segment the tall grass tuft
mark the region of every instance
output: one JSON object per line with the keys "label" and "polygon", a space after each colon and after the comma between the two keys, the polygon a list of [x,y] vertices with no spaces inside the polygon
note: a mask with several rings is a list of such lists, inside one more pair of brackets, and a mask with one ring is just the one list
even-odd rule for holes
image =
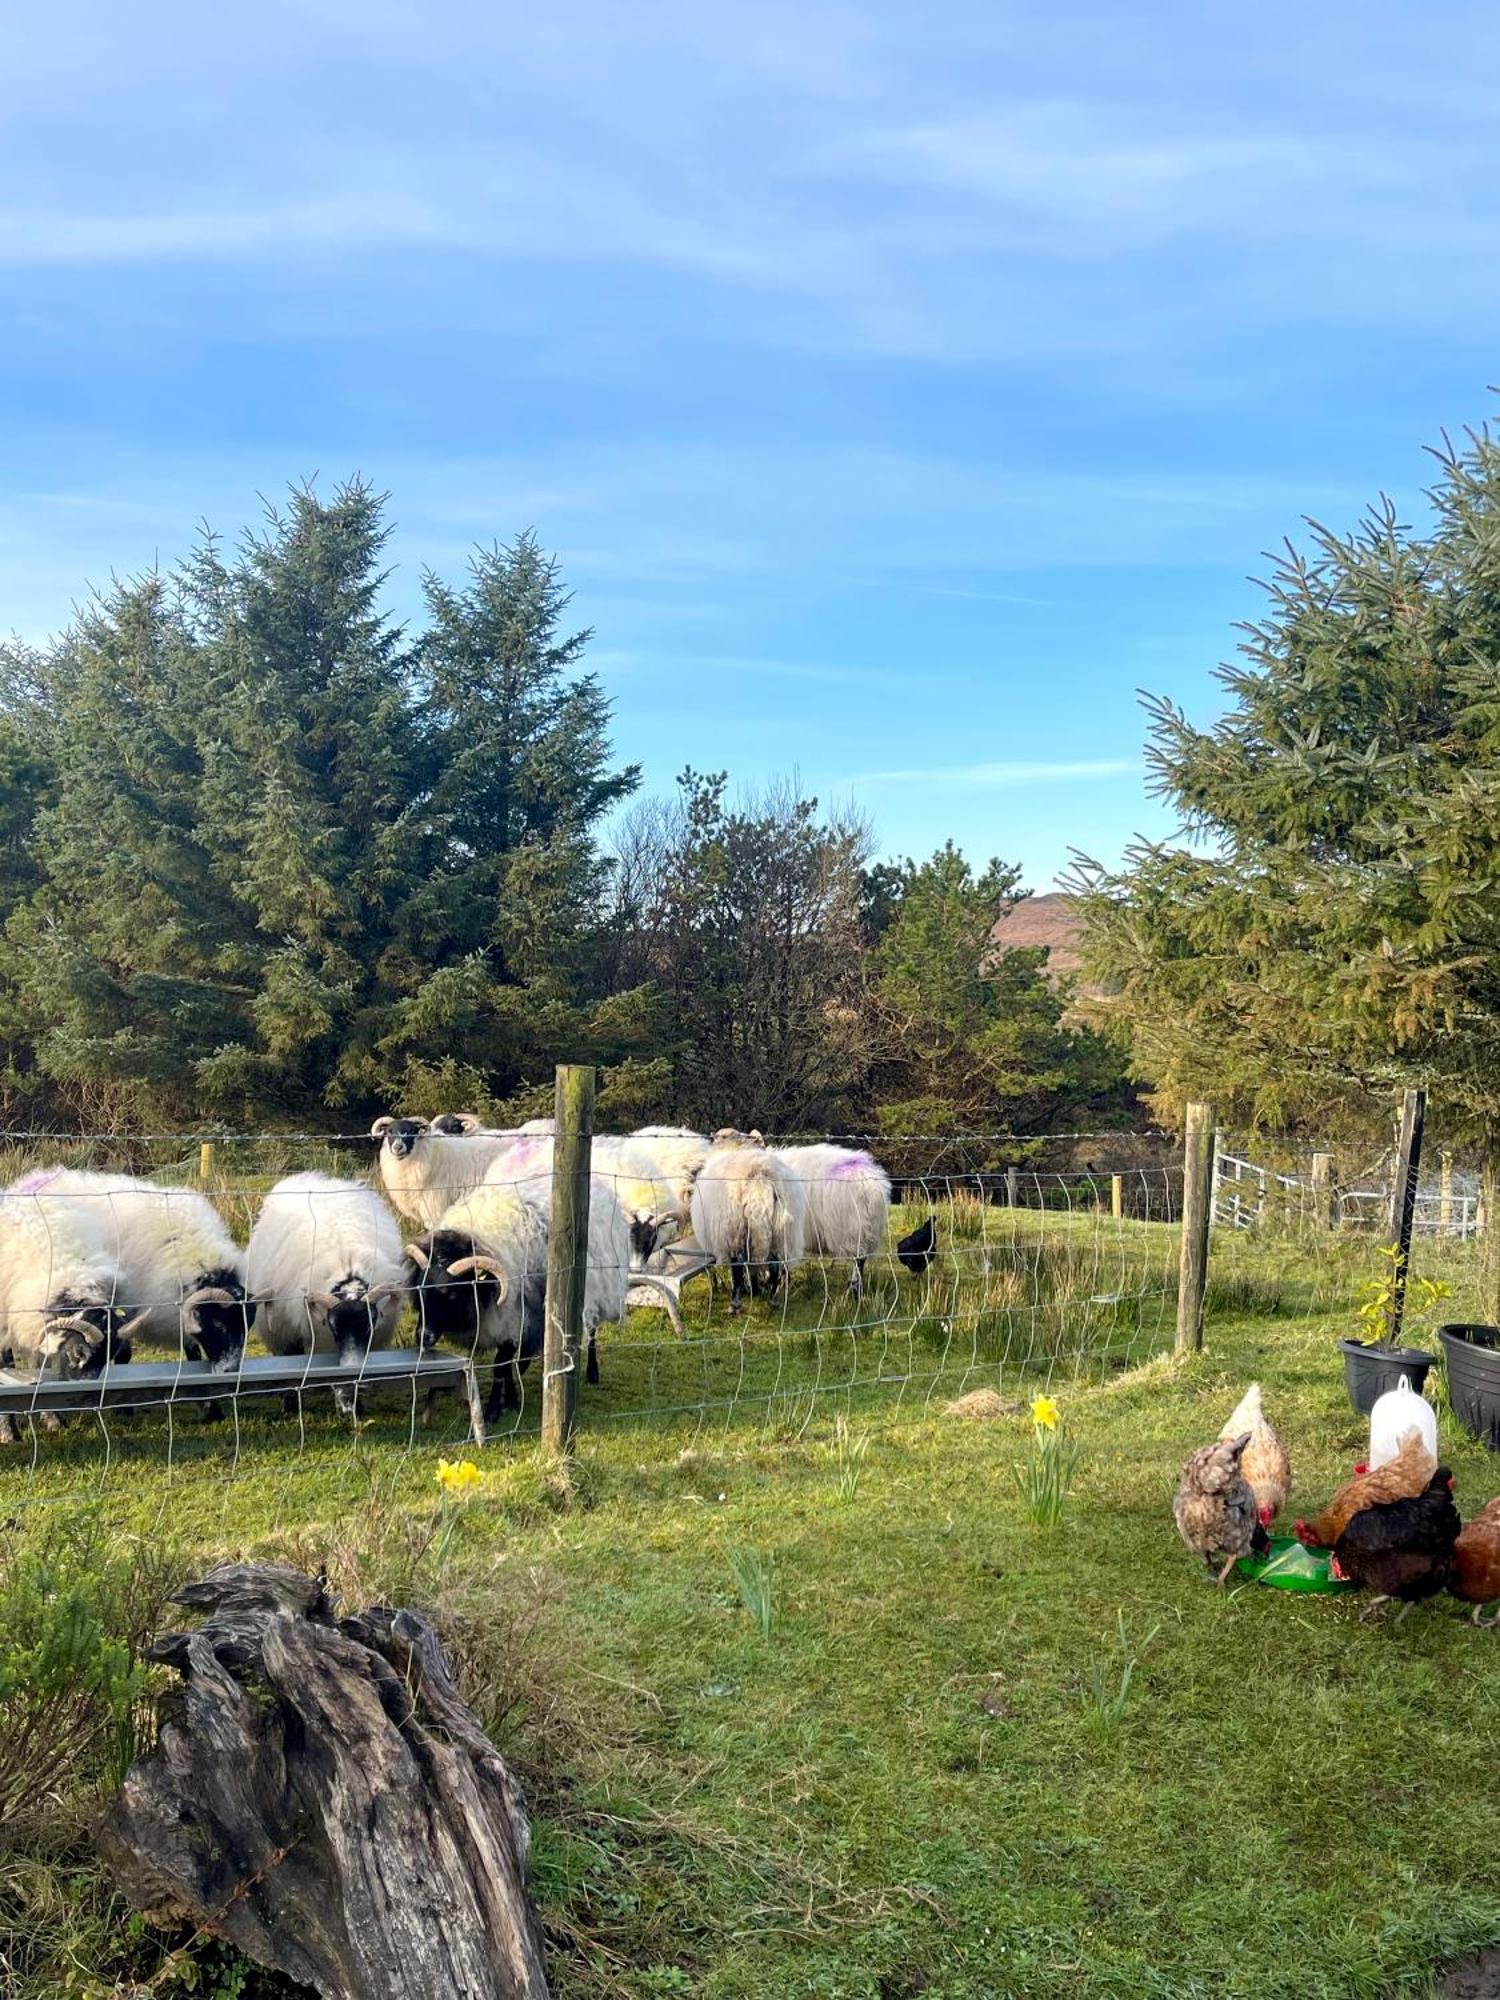
{"label": "tall grass tuft", "polygon": [[769,1637],[776,1622],[774,1559],[751,1546],[732,1548],[729,1553],[730,1566],[746,1613],[763,1637]]}
{"label": "tall grass tuft", "polygon": [[857,1434],[851,1431],[846,1417],[840,1414],[835,1423],[834,1442],[837,1470],[836,1488],[839,1499],[846,1504],[852,1502],[857,1494],[871,1440],[871,1433],[867,1430]]}
{"label": "tall grass tuft", "polygon": [[1091,1660],[1086,1672],[1084,1702],[1086,1724],[1098,1734],[1111,1734],[1123,1719],[1137,1668],[1161,1629],[1158,1622],[1136,1643],[1130,1638],[1122,1610],[1117,1610],[1117,1650]]}

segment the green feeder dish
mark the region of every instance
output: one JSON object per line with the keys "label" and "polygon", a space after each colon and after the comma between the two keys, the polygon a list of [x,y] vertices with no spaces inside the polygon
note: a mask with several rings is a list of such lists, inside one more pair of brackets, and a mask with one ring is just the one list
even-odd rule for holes
{"label": "green feeder dish", "polygon": [[1238,1573],[1248,1579],[1270,1587],[1308,1594],[1334,1594],[1358,1588],[1352,1581],[1335,1578],[1331,1573],[1332,1551],[1305,1547],[1295,1536],[1272,1536],[1268,1554],[1241,1558],[1236,1565]]}

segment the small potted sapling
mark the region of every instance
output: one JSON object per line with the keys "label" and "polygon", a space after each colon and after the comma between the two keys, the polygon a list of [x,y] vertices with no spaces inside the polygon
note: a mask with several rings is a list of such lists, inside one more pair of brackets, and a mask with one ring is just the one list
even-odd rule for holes
{"label": "small potted sapling", "polygon": [[[1390,1338],[1401,1273],[1402,1251],[1395,1244],[1382,1247],[1380,1254],[1387,1268],[1362,1283],[1356,1313],[1362,1337],[1341,1339],[1347,1392],[1354,1411],[1368,1416],[1379,1396],[1397,1387],[1403,1375],[1414,1392],[1421,1394],[1427,1374],[1440,1357],[1422,1347],[1397,1345]],[[1405,1287],[1405,1325],[1419,1327],[1430,1322],[1437,1305],[1451,1295],[1447,1284],[1424,1277],[1413,1281],[1408,1274]]]}

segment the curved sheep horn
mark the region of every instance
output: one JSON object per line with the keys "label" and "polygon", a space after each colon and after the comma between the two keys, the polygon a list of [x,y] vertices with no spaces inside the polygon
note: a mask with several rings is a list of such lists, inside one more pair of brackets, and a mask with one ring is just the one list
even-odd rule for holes
{"label": "curved sheep horn", "polygon": [[182,1310],[204,1305],[235,1306],[247,1302],[225,1288],[209,1286],[196,1289],[185,1296],[181,1301]]}
{"label": "curved sheep horn", "polygon": [[480,1253],[456,1261],[448,1266],[449,1277],[461,1277],[476,1273],[493,1278],[499,1286],[498,1302],[503,1302],[508,1294],[508,1276],[503,1267],[494,1259]]}
{"label": "curved sheep horn", "polygon": [[392,1115],[384,1115],[375,1119],[370,1129],[370,1137],[382,1138],[394,1125],[396,1121]]}
{"label": "curved sheep horn", "polygon": [[409,1243],[404,1246],[405,1255],[424,1272],[430,1268],[430,1254],[418,1243]]}
{"label": "curved sheep horn", "polygon": [[342,1304],[359,1302],[355,1300],[345,1300],[329,1294],[309,1291],[306,1296],[308,1305],[330,1314]]}
{"label": "curved sheep horn", "polygon": [[51,1319],[46,1322],[44,1338],[54,1338],[69,1333],[78,1333],[92,1343],[97,1343],[104,1337],[98,1326],[78,1315],[67,1315]]}
{"label": "curved sheep horn", "polygon": [[364,1302],[368,1305],[377,1304],[387,1297],[404,1295],[408,1288],[401,1282],[388,1281],[373,1286],[364,1295]]}
{"label": "curved sheep horn", "polygon": [[136,1313],[116,1330],[114,1337],[117,1342],[126,1339],[140,1330],[151,1316],[151,1308],[147,1307]]}

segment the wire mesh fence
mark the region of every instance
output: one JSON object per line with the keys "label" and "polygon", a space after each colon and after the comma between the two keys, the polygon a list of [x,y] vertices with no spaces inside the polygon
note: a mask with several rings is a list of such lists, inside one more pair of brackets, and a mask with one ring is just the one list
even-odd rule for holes
{"label": "wire mesh fence", "polygon": [[[1284,1309],[1327,1311],[1350,1307],[1389,1271],[1391,1250],[1399,1231],[1396,1196],[1399,1165],[1395,1148],[1356,1142],[1219,1132],[1215,1157],[1212,1273],[1222,1299],[1241,1275],[1285,1273]],[[1427,1135],[1422,1162],[1412,1177],[1413,1208],[1407,1308],[1407,1335],[1432,1335],[1435,1320],[1485,1319],[1493,1286],[1493,1243],[1478,1166],[1458,1142],[1445,1139],[1440,1118]]]}
{"label": "wire mesh fence", "polygon": [[[9,1135],[0,1154],[0,1396],[12,1441],[0,1454],[4,1504],[63,1497],[140,1478],[170,1507],[185,1488],[221,1485],[226,1508],[254,1486],[256,1511],[277,1515],[277,1488],[322,1470],[364,1479],[405,1456],[533,1440],[539,1425],[552,1158],[549,1134],[444,1133],[438,1150],[417,1120],[405,1155],[399,1134],[215,1136]],[[738,1280],[733,1258],[699,1245],[707,1140],[662,1130],[594,1141],[578,1420],[584,1435],[658,1424],[684,1432],[803,1429],[821,1416],[913,1414],[982,1386],[1020,1398],[1125,1370],[1171,1347],[1176,1313],[1182,1185],[1181,1156],[1159,1136],[1063,1134],[1043,1143],[997,1134],[763,1147],[804,1213],[802,1236]],[[1378,1237],[1311,1172],[1310,1147],[1264,1150],[1224,1137],[1218,1153],[1254,1169],[1256,1202],[1226,1213],[1233,1175],[1219,1176],[1207,1298],[1209,1315],[1321,1313],[1347,1304],[1370,1271]],[[1477,1300],[1482,1217],[1419,1241],[1416,1266],[1449,1285],[1457,1318]],[[875,1166],[882,1194],[873,1235],[850,1235],[828,1193],[859,1158]],[[1336,1162],[1335,1189],[1360,1165]]]}
{"label": "wire mesh fence", "polygon": [[[1215,1158],[1213,1187],[1214,1221],[1233,1229],[1255,1228],[1293,1214],[1310,1226],[1379,1232],[1386,1229],[1392,1195],[1393,1161],[1390,1153],[1351,1155],[1340,1172],[1337,1154],[1316,1148],[1302,1155],[1281,1153],[1285,1166],[1269,1165],[1263,1156],[1263,1141],[1222,1139]],[[1452,1154],[1443,1154],[1437,1172],[1421,1175],[1415,1192],[1414,1233],[1473,1239],[1482,1231],[1484,1216],[1479,1174],[1454,1165]]]}
{"label": "wire mesh fence", "polygon": [[[386,1145],[366,1135],[182,1137],[9,1135],[0,1154],[0,1388],[8,1397],[0,1477],[10,1499],[64,1494],[148,1467],[174,1478],[237,1480],[319,1454],[457,1450],[474,1436],[470,1384],[440,1361],[473,1364],[489,1442],[531,1438],[539,1418],[551,1139],[515,1134],[461,1178],[429,1178],[417,1200],[394,1171],[401,1215],[380,1171]],[[816,1245],[740,1301],[731,1269],[697,1254],[691,1235],[691,1173],[665,1171],[661,1205],[679,1213],[647,1241],[640,1164],[596,1140],[586,1304],[599,1377],[580,1388],[583,1430],[655,1421],[687,1426],[803,1425],[822,1407],[899,1409],[1011,1377],[1043,1385],[1131,1365],[1171,1340],[1178,1188],[1168,1163],[1122,1163],[1120,1170],[984,1165],[1004,1139],[959,1140],[902,1139],[881,1150],[895,1170],[874,1241],[856,1258]],[[789,1151],[781,1167],[804,1202],[815,1176]]]}

